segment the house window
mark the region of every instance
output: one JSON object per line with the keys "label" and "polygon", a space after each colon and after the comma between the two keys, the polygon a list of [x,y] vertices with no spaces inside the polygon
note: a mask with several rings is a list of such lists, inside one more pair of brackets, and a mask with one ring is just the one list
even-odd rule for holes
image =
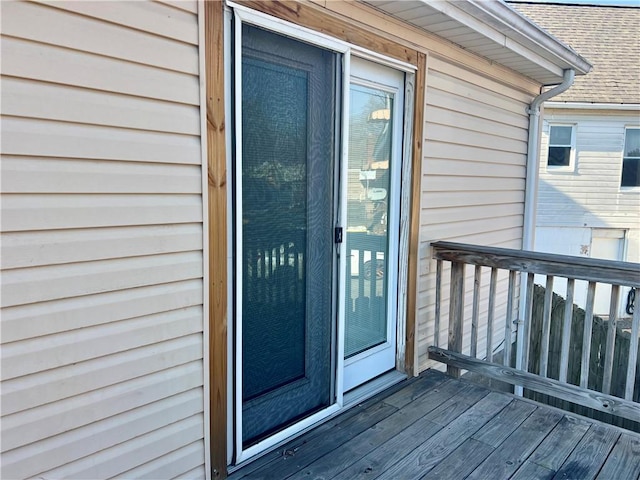
{"label": "house window", "polygon": [[640,186],[640,128],[627,128],[625,132],[625,140],[623,158],[621,182],[621,187],[636,187]]}
{"label": "house window", "polygon": [[550,125],[549,138],[548,158],[547,163],[548,167],[571,167],[573,163],[574,137],[573,130],[575,129],[570,125]]}

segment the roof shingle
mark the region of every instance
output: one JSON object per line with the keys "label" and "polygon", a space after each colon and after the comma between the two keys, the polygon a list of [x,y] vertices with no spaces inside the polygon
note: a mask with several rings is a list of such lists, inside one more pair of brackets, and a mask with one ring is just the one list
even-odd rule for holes
{"label": "roof shingle", "polygon": [[576,77],[574,85],[564,93],[555,97],[553,101],[596,103],[631,104],[640,104],[640,8],[593,5],[561,4],[528,2],[508,2],[510,6],[574,49],[593,64],[593,69],[588,75]]}

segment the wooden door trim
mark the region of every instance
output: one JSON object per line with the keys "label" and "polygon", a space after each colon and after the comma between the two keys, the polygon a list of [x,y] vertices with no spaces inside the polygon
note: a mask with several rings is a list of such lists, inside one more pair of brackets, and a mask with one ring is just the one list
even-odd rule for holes
{"label": "wooden door trim", "polygon": [[[210,411],[211,464],[212,478],[225,478],[227,474],[227,424],[228,420],[227,355],[228,314],[227,295],[228,288],[227,267],[228,238],[227,225],[227,183],[225,129],[224,40],[224,2],[220,0],[205,0],[205,59],[207,132],[209,246],[209,293]],[[352,23],[321,7],[308,3],[246,0],[237,2],[256,10],[329,35],[344,41],[417,66],[414,106],[411,194],[407,299],[405,349],[405,371],[410,376],[416,374],[416,306],[418,269],[418,260],[423,123],[426,68],[426,55],[412,48],[399,44]]]}
{"label": "wooden door trim", "polygon": [[205,50],[207,158],[208,168],[208,198],[209,242],[207,246],[209,255],[209,339],[209,387],[211,470],[211,478],[227,478],[227,348],[228,314],[227,296],[228,292],[227,263],[227,182],[225,133],[224,36],[224,2],[220,0],[205,1]]}

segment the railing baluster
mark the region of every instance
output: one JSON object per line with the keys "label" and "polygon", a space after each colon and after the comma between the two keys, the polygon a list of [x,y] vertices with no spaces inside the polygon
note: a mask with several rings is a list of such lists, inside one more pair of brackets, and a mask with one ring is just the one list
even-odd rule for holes
{"label": "railing baluster", "polygon": [[527,277],[526,302],[524,319],[523,352],[523,358],[522,367],[524,371],[529,372],[529,359],[531,336],[531,328],[533,304],[534,280],[534,273],[528,273]]}
{"label": "railing baluster", "polygon": [[602,392],[606,394],[610,393],[612,377],[615,344],[617,317],[619,302],[619,285],[612,285],[611,292],[611,297],[606,344],[604,371],[603,382],[603,388]]}
{"label": "railing baluster", "polygon": [[478,330],[479,308],[480,298],[481,276],[481,265],[475,265],[474,282],[473,303],[472,318],[471,340],[470,351],[470,356],[476,359],[477,353],[477,336]]}
{"label": "railing baluster", "polygon": [[583,333],[581,366],[580,383],[580,387],[584,388],[588,388],[588,384],[590,367],[590,362],[591,342],[593,322],[593,317],[596,282],[589,282],[587,292]]}
{"label": "railing baluster", "polygon": [[575,283],[575,279],[569,278],[567,284],[565,308],[563,323],[561,352],[559,380],[563,382],[567,381],[569,354],[573,308],[573,304]]}
{"label": "railing baluster", "polygon": [[503,365],[507,366],[511,366],[511,346],[513,318],[514,297],[515,293],[516,271],[510,269],[509,274],[508,294],[507,303],[507,310],[505,320],[505,329]]}
{"label": "railing baluster", "polygon": [[543,317],[541,341],[541,350],[539,366],[539,374],[544,377],[547,377],[548,361],[551,320],[551,316],[553,293],[554,276],[548,275],[546,282],[544,302]]}
{"label": "railing baluster", "polygon": [[495,302],[497,283],[497,277],[498,269],[492,266],[490,279],[489,298],[487,317],[486,361],[493,362],[493,327],[495,308]]}
{"label": "railing baluster", "polygon": [[[449,323],[443,329],[448,331],[448,349],[429,346],[429,358],[446,364],[449,375],[458,376],[464,368],[492,378],[501,378],[519,388],[554,396],[563,401],[574,403],[628,419],[639,419],[640,407],[636,394],[640,340],[640,307],[634,312],[630,336],[616,335],[621,288],[640,288],[639,265],[631,263],[453,243],[449,242],[433,242],[433,258],[437,261],[436,282],[436,311],[434,345],[439,344],[443,302],[449,302]],[[600,338],[600,321],[593,326],[597,283],[609,284],[612,288],[607,333]],[[502,322],[504,337],[495,324],[499,299],[499,270],[508,270],[508,287],[506,309]],[[465,320],[465,273],[467,265],[474,265],[472,311]],[[555,311],[553,285],[557,276],[567,280],[566,297],[562,311]],[[484,352],[478,351],[479,333],[484,328],[485,314],[480,312],[481,296],[489,292],[486,324],[485,360],[478,360]],[[585,308],[585,321],[580,333],[573,331],[573,312],[579,308]],[[451,262],[450,292],[443,292],[443,265],[442,261]],[[465,321],[469,322],[471,341],[468,355],[462,353]],[[494,366],[494,347],[504,344],[503,365]],[[546,292],[534,284],[534,275],[546,275]],[[488,289],[483,289],[482,272],[486,267],[491,269]],[[588,282],[586,304],[580,293],[581,281]],[[519,321],[517,344],[513,344],[515,318]],[[516,368],[511,368],[513,348],[517,348]],[[604,376],[594,381],[593,375],[604,370]],[[536,334],[532,335],[534,314],[536,323]],[[495,333],[505,340],[494,342]],[[533,339],[536,343],[536,355],[533,359]],[[590,386],[600,391],[589,390]]]}
{"label": "railing baluster", "polygon": [[[449,317],[449,326],[448,349],[453,352],[462,353],[464,310],[464,278],[465,264],[461,262],[451,262],[451,275]],[[457,379],[460,375],[460,369],[452,366],[447,366],[447,373]]]}
{"label": "railing baluster", "polygon": [[630,348],[628,362],[625,392],[625,400],[632,400],[634,391],[635,379],[637,364],[638,346],[640,334],[640,309],[637,300],[634,308],[630,341]]}
{"label": "railing baluster", "polygon": [[437,260],[436,273],[436,281],[435,304],[434,334],[434,346],[438,347],[439,345],[440,324],[441,312],[441,294],[442,274],[443,260]]}

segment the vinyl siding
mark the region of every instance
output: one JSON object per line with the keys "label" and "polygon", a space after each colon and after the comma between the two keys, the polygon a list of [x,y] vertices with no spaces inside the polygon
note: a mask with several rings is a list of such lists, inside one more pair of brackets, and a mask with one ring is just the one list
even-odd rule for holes
{"label": "vinyl siding", "polygon": [[[640,126],[638,118],[639,111],[583,111],[546,109],[543,127],[540,156],[540,177],[537,210],[537,227],[546,229],[553,228],[580,229],[590,238],[592,229],[626,229],[627,249],[627,261],[640,262],[640,188],[621,188],[620,184],[625,133],[625,127]],[[557,123],[575,125],[575,168],[571,171],[560,171],[547,168],[549,137],[549,125]],[[537,245],[537,249],[552,250],[554,245]],[[565,251],[564,246],[556,246],[557,251]],[[580,251],[573,251],[576,256]]]}
{"label": "vinyl siding", "polygon": [[205,478],[204,297],[202,167],[201,163],[199,33],[197,2],[53,2],[2,2],[2,136],[1,203],[2,302],[1,478]]}
{"label": "vinyl siding", "polygon": [[[435,261],[431,260],[430,242],[441,240],[521,249],[524,208],[528,119],[526,108],[533,97],[532,93],[505,86],[493,78],[432,55],[428,61],[423,153],[420,224],[421,255],[419,268],[418,297],[418,360],[420,369],[442,366],[428,360],[426,349],[434,340],[435,282]],[[500,349],[505,330],[504,320],[507,300],[508,276],[506,272],[499,272],[493,342],[494,349]],[[481,321],[478,336],[478,355],[483,358],[486,346],[486,321],[490,269],[482,269]],[[466,270],[465,328],[463,347],[468,354],[470,341],[473,277],[473,267]],[[448,298],[450,269],[446,265],[443,273],[440,344],[446,346],[448,327]]]}

